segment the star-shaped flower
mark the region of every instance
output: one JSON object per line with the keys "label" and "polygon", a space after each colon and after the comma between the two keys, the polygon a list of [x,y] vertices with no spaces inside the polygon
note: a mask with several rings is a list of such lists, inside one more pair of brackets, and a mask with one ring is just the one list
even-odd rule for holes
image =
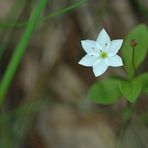
{"label": "star-shaped flower", "polygon": [[90,40],[82,40],[81,43],[83,48],[87,54],[79,61],[79,65],[80,64],[84,66],[91,67],[93,68],[93,71],[96,77],[101,75],[106,71],[109,66],[116,67],[122,66],[123,64],[121,57],[117,55],[117,53],[121,47],[123,42],[123,40],[122,39],[118,39],[114,40],[111,41],[109,36],[105,30],[106,29],[102,29],[98,36],[97,40],[96,41]]}

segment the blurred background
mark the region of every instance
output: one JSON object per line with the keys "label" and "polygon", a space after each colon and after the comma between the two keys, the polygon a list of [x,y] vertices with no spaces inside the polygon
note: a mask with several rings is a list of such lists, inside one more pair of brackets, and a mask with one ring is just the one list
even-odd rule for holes
{"label": "blurred background", "polygon": [[[0,125],[0,148],[114,148],[117,142],[119,131],[122,125],[122,118],[121,114],[122,110],[126,104],[122,99],[113,105],[109,106],[100,106],[88,100],[87,91],[94,82],[105,78],[112,74],[124,74],[123,70],[119,68],[114,68],[110,69],[101,77],[95,78],[91,69],[77,64],[85,53],[81,46],[80,41],[84,39],[90,39],[95,40],[99,32],[102,28],[106,29],[112,39],[121,38],[125,38],[129,31],[136,25],[140,23],[148,24],[148,0],[87,0],[82,2],[77,0],[51,0],[48,3],[41,17],[50,16],[45,19],[41,19],[29,42],[25,53],[13,80],[3,107],[1,110]],[[2,78],[10,59],[25,29],[25,22],[27,21],[33,9],[36,5],[37,0],[0,0],[0,78]],[[148,148],[148,130],[147,132],[148,120],[147,115],[144,114],[147,109],[148,101],[146,100],[147,96],[142,96],[137,106],[137,114],[131,123],[127,128],[124,139],[123,148]],[[141,71],[147,70],[147,60],[144,61]],[[144,123],[137,119],[138,114],[143,114]],[[68,7],[72,9],[58,12]],[[52,17],[50,14],[54,14]]]}

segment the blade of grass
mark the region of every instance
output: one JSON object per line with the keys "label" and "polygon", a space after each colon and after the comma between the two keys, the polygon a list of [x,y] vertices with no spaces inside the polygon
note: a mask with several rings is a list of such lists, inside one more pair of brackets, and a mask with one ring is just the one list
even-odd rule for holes
{"label": "blade of grass", "polygon": [[84,2],[88,0],[80,0],[80,1],[68,7],[64,8],[60,10],[58,10],[48,15],[41,18],[41,20],[44,20],[45,21],[49,19],[60,15],[70,11],[81,6],[83,2],[84,4]]}
{"label": "blade of grass", "polygon": [[25,31],[22,37],[15,50],[14,54],[13,54],[9,64],[7,68],[4,76],[1,82],[0,89],[0,105],[1,107],[3,103],[8,89],[15,73],[22,57],[25,51],[25,49],[34,29],[35,29],[36,24],[38,23],[39,19],[41,13],[44,9],[48,0],[40,0],[38,4],[34,10],[30,18]]}
{"label": "blade of grass", "polygon": [[[86,1],[88,0],[80,0],[80,1],[71,5],[67,7],[56,11],[51,13],[52,14],[49,14],[41,18],[40,17],[40,21],[46,21],[55,17],[63,14],[67,12],[69,12],[79,7]],[[10,23],[6,24],[8,23],[0,23],[0,30],[4,29],[3,30],[5,33],[5,29],[12,28],[14,29],[15,28],[25,27],[28,22],[29,24],[29,21],[25,21],[27,22],[14,23],[8,24]],[[5,50],[5,49],[7,46],[4,46],[0,47],[1,52],[0,53],[0,61],[3,55]],[[8,40],[9,35],[7,38],[7,42]],[[6,32],[5,34],[7,34]]]}
{"label": "blade of grass", "polygon": [[[40,18],[40,21],[46,21],[57,16],[64,14],[64,13],[72,11],[72,10],[77,8],[81,6],[83,2],[84,4],[84,2],[88,0],[80,0],[80,1],[71,5],[67,7],[56,11],[51,13],[48,15]],[[14,23],[9,24],[11,23],[0,23],[0,29],[14,28],[15,27],[16,28],[23,27],[29,23],[29,21],[24,21],[26,22]]]}

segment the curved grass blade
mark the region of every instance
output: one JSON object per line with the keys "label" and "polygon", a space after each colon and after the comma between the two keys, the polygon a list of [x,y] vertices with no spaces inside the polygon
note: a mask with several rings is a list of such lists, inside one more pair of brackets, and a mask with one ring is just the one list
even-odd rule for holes
{"label": "curved grass blade", "polygon": [[[84,4],[84,2],[88,0],[80,0],[80,1],[71,5],[67,7],[56,11],[51,13],[48,15],[40,18],[40,21],[47,21],[47,20],[55,17],[65,13],[68,12],[69,12],[81,6],[83,2]],[[28,22],[29,24],[29,21],[24,21],[26,22],[14,23],[0,23],[0,29],[14,28],[18,28],[23,27],[27,25]]]}
{"label": "curved grass blade", "polygon": [[33,31],[39,20],[40,15],[41,13],[44,9],[48,0],[41,0],[36,7],[33,12],[30,18],[25,31],[16,48],[14,54],[13,54],[9,64],[7,68],[4,76],[1,82],[0,89],[0,106],[2,105],[5,98],[5,96],[12,80],[15,73],[20,62],[23,55],[25,51],[25,49],[33,32]]}

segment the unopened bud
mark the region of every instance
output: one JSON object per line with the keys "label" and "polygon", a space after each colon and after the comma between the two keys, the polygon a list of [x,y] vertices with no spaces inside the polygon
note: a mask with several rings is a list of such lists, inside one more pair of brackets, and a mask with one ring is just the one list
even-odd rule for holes
{"label": "unopened bud", "polygon": [[137,42],[135,39],[132,39],[131,41],[131,45],[134,49],[136,47],[138,43]]}

